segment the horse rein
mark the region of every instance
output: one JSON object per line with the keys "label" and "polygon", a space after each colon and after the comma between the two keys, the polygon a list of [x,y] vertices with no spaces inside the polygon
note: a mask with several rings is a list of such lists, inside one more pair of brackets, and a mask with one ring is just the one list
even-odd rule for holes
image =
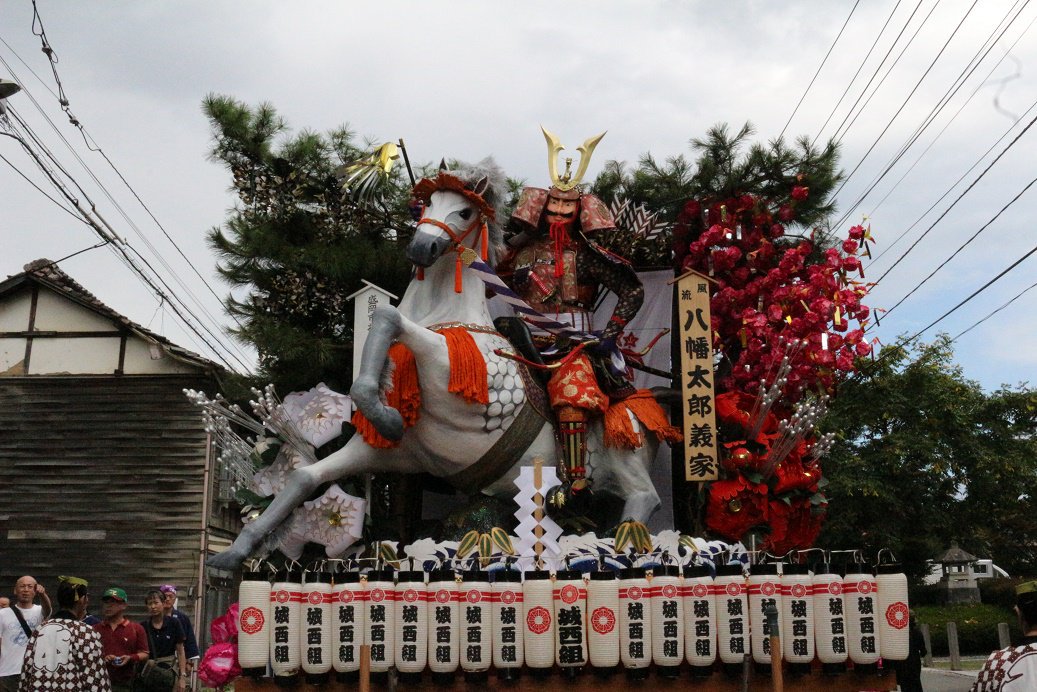
{"label": "horse rein", "polygon": [[[452,241],[451,250],[457,254],[455,269],[455,284],[454,289],[456,293],[462,293],[462,287],[463,253],[470,248],[463,244],[472,231],[481,227],[481,257],[485,262],[488,257],[488,229],[481,213],[459,236],[451,226],[440,220],[423,217],[418,220],[416,226],[424,224],[430,224],[444,231]],[[423,268],[419,267],[417,273],[417,280],[423,280],[424,276]]]}

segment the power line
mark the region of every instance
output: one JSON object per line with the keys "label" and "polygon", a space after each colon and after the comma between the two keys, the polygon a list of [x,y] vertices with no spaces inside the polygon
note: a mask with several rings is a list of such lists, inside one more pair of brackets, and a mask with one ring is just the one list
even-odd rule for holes
{"label": "power line", "polygon": [[849,180],[858,170],[890,128],[934,67],[969,15],[979,0],[973,0],[972,4],[961,19],[936,56],[914,86],[904,101],[894,114],[883,130],[868,149],[854,168],[842,181],[833,196],[837,195]]}
{"label": "power line", "polygon": [[836,112],[867,62],[870,58],[881,37],[885,31],[896,12],[902,0],[897,0],[896,4],[878,33],[867,53],[841,95],[824,122],[816,135],[811,142],[811,147],[814,145],[825,129]]}
{"label": "power line", "polygon": [[1037,115],[998,155],[932,224],[926,230],[875,282],[876,284],[882,281],[928,234],[958,203],[991,169],[1019,140],[1037,121]]}
{"label": "power line", "polygon": [[813,77],[789,117],[778,138],[783,137],[792,119],[800,107],[835,47],[859,4],[861,0],[857,0],[846,19],[832,44],[825,55]]}
{"label": "power line", "polygon": [[[895,155],[888,161],[881,173],[870,182],[866,189],[844,213],[836,225],[841,225],[853,212],[874,190],[935,120],[978,67],[1019,16],[1031,0],[1027,0],[1011,20],[1007,19],[1015,5],[1006,14],[976,52],[949,88]],[[964,106],[972,99],[982,86],[982,83],[968,98],[951,118],[940,133],[896,184],[890,190],[882,201],[892,193],[900,183],[925,155],[936,141],[963,110]],[[1009,21],[995,38],[998,28],[1007,20]],[[991,69],[990,74],[1003,62],[1003,58]],[[1017,6],[1020,0],[1016,0]]]}
{"label": "power line", "polygon": [[1037,182],[1037,177],[1029,183],[985,224],[981,227],[967,240],[963,243],[945,260],[913,288],[894,305],[886,311],[886,317],[895,309],[912,295],[941,269],[944,267],[987,228],[991,225],[1031,187]]}
{"label": "power line", "polygon": [[1005,303],[952,338],[952,341],[955,341],[962,336],[1003,310],[1020,298],[1025,294],[1037,286],[1037,282],[1035,282]]}

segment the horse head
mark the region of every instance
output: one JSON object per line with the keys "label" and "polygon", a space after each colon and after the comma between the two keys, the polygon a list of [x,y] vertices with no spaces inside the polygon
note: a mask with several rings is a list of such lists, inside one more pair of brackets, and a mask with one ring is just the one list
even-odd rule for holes
{"label": "horse head", "polygon": [[420,268],[430,267],[445,254],[453,251],[459,253],[470,247],[492,266],[503,248],[503,233],[501,222],[507,190],[506,177],[490,157],[474,165],[461,164],[448,171],[444,165],[435,177],[425,178],[414,187],[414,197],[423,205],[414,237],[406,249],[407,259]]}

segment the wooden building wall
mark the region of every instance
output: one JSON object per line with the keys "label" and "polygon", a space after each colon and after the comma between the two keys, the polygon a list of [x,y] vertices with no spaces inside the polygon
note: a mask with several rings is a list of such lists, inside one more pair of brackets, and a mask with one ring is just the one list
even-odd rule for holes
{"label": "wooden building wall", "polygon": [[[29,573],[54,590],[60,574],[75,574],[91,581],[92,612],[100,612],[99,594],[107,584],[117,584],[128,590],[131,614],[135,619],[144,615],[143,598],[147,588],[170,582],[181,586],[180,607],[193,615],[194,603],[186,589],[198,583],[208,443],[199,412],[182,393],[183,388],[215,390],[212,378],[197,376],[160,376],[28,377],[0,378],[0,593],[10,593],[17,577]],[[207,626],[198,622],[200,640]]]}

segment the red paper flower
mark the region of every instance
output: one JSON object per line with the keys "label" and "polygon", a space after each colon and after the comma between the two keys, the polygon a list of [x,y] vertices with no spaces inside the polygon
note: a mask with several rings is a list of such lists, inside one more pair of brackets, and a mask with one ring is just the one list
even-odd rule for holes
{"label": "red paper flower", "polygon": [[815,514],[809,500],[805,499],[792,500],[787,503],[784,499],[770,500],[770,521],[771,533],[766,542],[766,549],[773,554],[783,554],[794,549],[803,549],[812,546],[820,531],[823,514]]}
{"label": "red paper flower", "polygon": [[802,201],[807,199],[809,194],[809,188],[805,186],[795,186],[792,188],[791,195],[792,199],[798,201]]}
{"label": "red paper flower", "polygon": [[753,484],[740,475],[733,479],[713,482],[709,489],[709,499],[706,517],[706,523],[709,529],[721,536],[733,540],[740,540],[743,535],[753,527],[766,524],[768,516],[767,488],[766,484]]}

